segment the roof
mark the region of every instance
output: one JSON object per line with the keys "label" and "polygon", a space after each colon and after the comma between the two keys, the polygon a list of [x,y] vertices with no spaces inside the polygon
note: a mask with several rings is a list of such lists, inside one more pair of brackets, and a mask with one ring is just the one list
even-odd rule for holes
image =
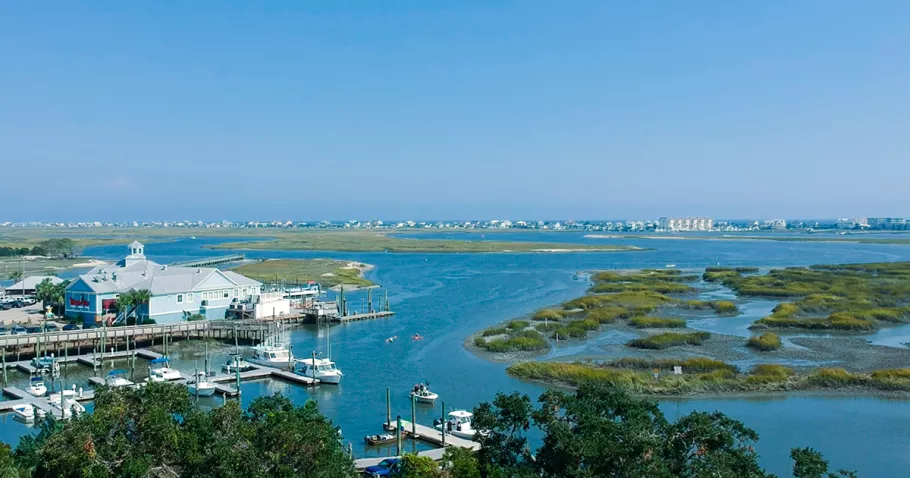
{"label": "roof", "polygon": [[461,418],[469,418],[473,416],[472,412],[468,412],[463,410],[457,410],[449,413],[448,415],[452,417]]}
{"label": "roof", "polygon": [[30,276],[17,283],[7,287],[7,291],[24,290],[32,290],[36,289],[37,285],[44,281],[46,279],[51,281],[51,283],[55,285],[63,282],[63,280],[55,276]]}
{"label": "roof", "polygon": [[[147,289],[154,295],[158,295],[196,291],[197,287],[201,290],[259,285],[260,283],[234,272],[224,272],[214,268],[200,268],[163,265],[144,259],[133,262],[121,261],[113,265],[98,266],[87,273],[79,276],[79,280],[74,282],[70,287],[75,287],[77,282],[81,282],[97,293],[118,293],[133,290]],[[199,288],[210,279],[220,285]]]}
{"label": "roof", "polygon": [[134,240],[132,243],[130,243],[128,247],[131,248],[142,248],[144,247],[142,243],[139,242]]}

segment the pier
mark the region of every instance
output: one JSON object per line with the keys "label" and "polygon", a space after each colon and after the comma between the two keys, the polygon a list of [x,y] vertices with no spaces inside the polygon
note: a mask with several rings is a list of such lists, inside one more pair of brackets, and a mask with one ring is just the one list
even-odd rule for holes
{"label": "pier", "polygon": [[[444,453],[444,447],[451,446],[466,448],[475,451],[480,449],[480,443],[448,434],[444,438],[441,430],[405,420],[401,420],[401,436],[421,440],[442,447],[434,449],[418,452],[417,456],[425,456],[437,461],[441,460]],[[384,459],[401,457],[399,456],[391,457],[377,457],[354,459],[355,468],[359,470],[376,465]],[[397,420],[391,423],[383,422],[382,427],[389,432],[394,432],[397,427]]]}
{"label": "pier", "polygon": [[334,322],[343,323],[355,321],[366,320],[390,317],[394,315],[394,312],[390,311],[378,311],[376,312],[372,312],[359,314],[355,314],[344,316],[336,316],[330,320]]}
{"label": "pier", "polygon": [[193,268],[194,267],[205,267],[234,262],[242,261],[246,257],[242,254],[234,254],[230,255],[204,258],[193,260],[172,263],[168,266]]}

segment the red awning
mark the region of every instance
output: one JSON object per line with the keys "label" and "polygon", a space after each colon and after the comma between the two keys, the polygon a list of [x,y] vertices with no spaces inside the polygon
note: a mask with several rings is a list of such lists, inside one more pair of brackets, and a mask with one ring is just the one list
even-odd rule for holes
{"label": "red awning", "polygon": [[115,307],[116,305],[117,300],[115,299],[103,299],[102,302],[102,309],[105,310],[111,309]]}

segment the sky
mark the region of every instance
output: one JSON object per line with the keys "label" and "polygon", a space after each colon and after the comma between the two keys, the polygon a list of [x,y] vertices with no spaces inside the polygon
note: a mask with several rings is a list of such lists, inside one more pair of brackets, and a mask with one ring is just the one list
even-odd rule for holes
{"label": "sky", "polygon": [[604,1],[468,0],[239,2],[235,1],[113,1],[2,2],[0,13],[0,221],[233,220],[562,218],[567,219],[650,218],[674,216],[821,218],[910,215],[910,2],[902,1]]}

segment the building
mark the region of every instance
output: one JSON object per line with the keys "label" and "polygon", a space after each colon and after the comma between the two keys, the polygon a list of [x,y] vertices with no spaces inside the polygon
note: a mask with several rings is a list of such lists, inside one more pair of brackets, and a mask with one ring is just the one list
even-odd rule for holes
{"label": "building", "polygon": [[194,314],[200,314],[209,319],[224,319],[231,302],[247,301],[261,294],[261,283],[230,271],[222,271],[215,268],[196,268],[162,265],[149,260],[144,256],[144,245],[135,241],[128,246],[130,254],[114,265],[99,266],[73,280],[66,289],[65,299],[66,317],[81,317],[87,324],[118,317],[117,300],[120,294],[129,291],[147,290],[152,294],[149,302],[140,306],[138,312],[139,317],[152,319],[159,323],[171,323],[181,321]]}
{"label": "building", "polygon": [[885,229],[889,230],[902,229],[906,228],[906,219],[902,218],[870,218],[867,219],[868,225],[870,229]]}
{"label": "building", "polygon": [[849,229],[864,228],[868,227],[868,222],[867,218],[842,218],[837,220],[836,227],[838,229]]}
{"label": "building", "polygon": [[43,276],[39,275],[27,277],[21,281],[7,287],[6,288],[7,294],[11,296],[31,296],[35,294],[38,284],[42,283],[44,280],[48,280],[55,285],[62,283],[63,280],[55,276]]}
{"label": "building", "polygon": [[681,218],[663,217],[658,220],[658,229],[665,231],[709,231],[713,229],[713,219],[705,217],[687,217]]}

